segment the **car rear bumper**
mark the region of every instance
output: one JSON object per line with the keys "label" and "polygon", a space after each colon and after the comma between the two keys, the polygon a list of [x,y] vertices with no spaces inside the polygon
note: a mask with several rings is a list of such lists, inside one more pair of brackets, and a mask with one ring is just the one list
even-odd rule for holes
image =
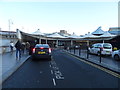
{"label": "car rear bumper", "polygon": [[104,55],[112,55],[112,51],[102,51],[101,54]]}
{"label": "car rear bumper", "polygon": [[44,59],[51,58],[51,54],[32,54],[32,57],[38,59]]}

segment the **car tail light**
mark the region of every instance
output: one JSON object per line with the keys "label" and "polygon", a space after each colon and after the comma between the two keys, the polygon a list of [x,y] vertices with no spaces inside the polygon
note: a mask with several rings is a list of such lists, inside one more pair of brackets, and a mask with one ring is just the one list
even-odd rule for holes
{"label": "car tail light", "polygon": [[49,53],[51,53],[51,48],[49,48]]}
{"label": "car tail light", "polygon": [[102,47],[100,47],[100,49],[102,52],[104,48]]}
{"label": "car tail light", "polygon": [[35,52],[35,48],[34,47],[32,51],[33,51],[34,54]]}
{"label": "car tail light", "polygon": [[44,49],[44,47],[40,47],[40,49]]}

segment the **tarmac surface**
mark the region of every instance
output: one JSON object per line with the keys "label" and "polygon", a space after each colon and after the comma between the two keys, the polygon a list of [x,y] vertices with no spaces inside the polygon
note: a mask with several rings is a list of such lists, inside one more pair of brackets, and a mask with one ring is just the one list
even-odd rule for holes
{"label": "tarmac surface", "polygon": [[[11,90],[15,88],[15,89],[19,88],[22,90],[26,89],[27,88],[33,89],[40,88],[62,88],[93,88],[91,89],[98,88],[111,88],[114,90],[118,88],[119,88],[120,80],[120,75],[117,74],[113,72],[106,70],[101,67],[97,66],[94,64],[93,65],[82,59],[76,57],[67,53],[62,50],[57,49],[52,51],[52,58],[51,60],[45,59],[34,59],[30,58],[14,73],[6,80],[3,82],[2,86],[3,90],[10,89],[12,89]],[[115,76],[118,75],[119,77]]]}
{"label": "tarmac surface", "polygon": [[[14,54],[8,53],[0,54],[0,59],[1,57],[0,62],[1,63],[2,61],[2,65],[0,67],[0,72],[3,72],[1,73],[0,73],[0,77],[2,77],[2,82],[0,82],[0,84],[3,82],[17,70],[25,61],[29,59],[30,55],[27,53],[22,54],[22,55],[21,59],[19,59],[17,60],[15,56],[15,52],[12,53]],[[113,71],[116,71],[114,72],[120,73],[120,67],[119,69],[118,65],[112,64],[112,68],[109,62],[109,65],[105,64],[106,63],[101,63],[94,61],[89,61],[91,62],[98,65],[102,66]],[[79,58],[80,58],[78,54],[73,54],[75,53],[66,50],[62,50]],[[83,59],[85,60],[84,57]]]}
{"label": "tarmac surface", "polygon": [[93,63],[97,65],[99,65],[103,67],[111,70],[120,74],[120,61],[116,61],[110,56],[109,56],[104,57],[106,56],[103,57],[102,55],[101,59],[101,63],[100,61],[100,57],[96,55],[89,54],[88,59],[87,56],[87,51],[85,50],[81,50],[81,55],[79,55],[79,50],[76,50],[74,54],[74,50],[63,50],[66,52],[77,57],[87,61]]}

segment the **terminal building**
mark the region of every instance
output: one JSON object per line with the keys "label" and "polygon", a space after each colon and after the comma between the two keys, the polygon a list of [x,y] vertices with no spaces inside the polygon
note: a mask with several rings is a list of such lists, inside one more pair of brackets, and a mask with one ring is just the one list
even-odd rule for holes
{"label": "terminal building", "polygon": [[110,40],[110,42],[113,46],[114,47],[118,47],[116,48],[120,49],[120,27],[113,27],[109,28],[108,32],[114,35],[116,35],[116,37],[114,37],[114,38]]}
{"label": "terminal building", "polygon": [[[22,40],[22,42],[29,42],[31,46],[32,47],[36,46],[34,45],[39,43],[44,44],[48,44],[52,47],[64,48],[77,46],[82,46],[80,47],[85,48],[95,43],[111,43],[113,47],[118,47],[116,48],[120,49],[120,35],[119,33],[113,34],[109,33],[109,31],[115,31],[115,29],[110,30],[112,29],[111,28],[106,32],[101,29],[101,27],[97,28],[94,32],[90,33],[90,32],[87,34],[86,35],[78,36],[74,33],[72,34],[68,34],[66,30],[60,30],[60,32],[48,33],[50,34],[45,33],[41,33],[39,29],[32,33],[26,33],[18,29],[17,28],[16,32],[10,31],[0,31],[0,35],[1,39],[0,40],[2,43],[0,46],[1,52],[4,52],[9,51],[9,47],[10,41],[13,41],[14,43],[15,44],[18,39],[18,36],[19,34]],[[116,32],[119,31],[119,27],[118,29],[117,27]]]}
{"label": "terminal building", "polygon": [[120,35],[120,27],[113,27],[109,28],[108,32],[115,35]]}
{"label": "terminal building", "polygon": [[[16,32],[12,31],[0,31],[0,53],[7,52],[11,51],[10,50],[10,46],[9,48],[10,42],[11,41],[13,41],[13,43],[16,43],[18,39],[16,35]],[[15,48],[14,47],[14,49],[15,49]]]}

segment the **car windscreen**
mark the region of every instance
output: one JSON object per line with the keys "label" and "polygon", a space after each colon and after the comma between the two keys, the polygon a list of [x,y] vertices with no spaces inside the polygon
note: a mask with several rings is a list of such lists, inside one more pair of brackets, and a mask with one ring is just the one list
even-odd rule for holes
{"label": "car windscreen", "polygon": [[111,49],[112,48],[111,44],[105,44],[104,43],[103,48],[107,49]]}
{"label": "car windscreen", "polygon": [[49,45],[36,45],[35,48],[41,48],[39,47],[49,48]]}

